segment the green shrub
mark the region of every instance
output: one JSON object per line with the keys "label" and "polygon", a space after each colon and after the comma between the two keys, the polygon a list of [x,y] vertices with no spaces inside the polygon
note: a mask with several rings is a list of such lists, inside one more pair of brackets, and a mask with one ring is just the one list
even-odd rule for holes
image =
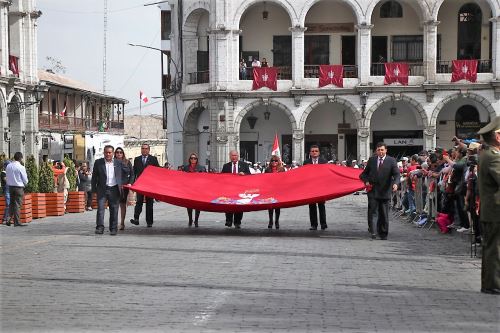
{"label": "green shrub", "polygon": [[67,180],[68,178],[69,186],[70,186],[69,191],[76,191],[77,189],[77,175],[75,165],[73,161],[66,155],[63,161],[67,169],[66,174]]}
{"label": "green shrub", "polygon": [[54,181],[54,174],[50,163],[48,162],[43,162],[40,164],[39,177],[39,192],[42,193],[53,193],[55,188]]}
{"label": "green shrub", "polygon": [[25,188],[26,193],[37,193],[39,188],[39,173],[37,164],[34,155],[29,155],[31,156],[28,156],[25,162],[25,166],[28,178],[28,183]]}

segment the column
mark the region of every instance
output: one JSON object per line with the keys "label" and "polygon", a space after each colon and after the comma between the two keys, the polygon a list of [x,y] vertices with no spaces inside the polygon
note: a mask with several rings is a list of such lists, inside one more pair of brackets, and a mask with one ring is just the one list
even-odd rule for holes
{"label": "column", "polygon": [[425,81],[428,83],[433,83],[436,81],[437,43],[437,27],[440,22],[431,20],[423,23],[424,27],[424,69]]}
{"label": "column", "polygon": [[359,158],[361,159],[365,159],[367,160],[372,154],[370,148],[370,129],[367,127],[360,127],[358,130],[358,150]]}
{"label": "column", "polygon": [[298,26],[288,28],[292,33],[292,87],[296,89],[302,89],[302,81],[304,77],[304,32],[308,29],[305,27]]}
{"label": "column", "polygon": [[371,30],[373,27],[373,25],[369,25],[365,23],[364,24],[356,25],[358,31],[357,40],[357,54],[358,76],[361,85],[367,85],[369,81],[370,74],[371,60]]}
{"label": "column", "polygon": [[292,136],[293,154],[292,159],[296,161],[301,164],[303,162],[304,158],[304,130],[302,129],[296,129],[295,131],[294,129]]}
{"label": "column", "polygon": [[[9,1],[5,0],[0,0],[0,51],[0,68],[2,69],[2,73],[6,73],[8,66],[8,61],[9,51],[8,44],[9,46],[8,21],[9,23],[8,16],[8,11]],[[2,150],[5,151],[7,150]]]}
{"label": "column", "polygon": [[433,149],[436,147],[436,127],[434,126],[426,126],[423,132],[424,136],[424,150],[428,150]]}
{"label": "column", "polygon": [[495,80],[500,80],[500,17],[489,19],[492,23],[492,69],[494,76]]}
{"label": "column", "polygon": [[238,60],[234,65],[236,66],[231,66],[232,62],[230,55],[230,42],[231,38],[229,37],[231,31],[226,29],[222,24],[218,29],[213,29],[209,31],[210,55],[209,65],[210,73],[210,90],[221,90],[223,91],[227,90],[228,85],[231,80],[232,75],[228,69],[233,67],[236,68],[236,73],[238,73],[237,67],[239,63]]}

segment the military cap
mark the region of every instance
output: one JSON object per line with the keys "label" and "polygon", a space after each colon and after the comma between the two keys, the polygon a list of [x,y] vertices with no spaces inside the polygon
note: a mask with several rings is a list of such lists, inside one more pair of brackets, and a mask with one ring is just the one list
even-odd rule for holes
{"label": "military cap", "polygon": [[500,116],[496,116],[489,124],[482,128],[478,131],[478,134],[484,134],[489,132],[496,131],[494,132],[500,131]]}

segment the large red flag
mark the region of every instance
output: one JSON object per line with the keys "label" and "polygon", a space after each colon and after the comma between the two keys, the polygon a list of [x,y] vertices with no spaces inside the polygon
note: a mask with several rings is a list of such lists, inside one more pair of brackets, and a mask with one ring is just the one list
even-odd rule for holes
{"label": "large red flag", "polygon": [[343,65],[319,65],[319,87],[322,87],[331,84],[335,85],[339,87],[343,87]]}
{"label": "large red flag", "polygon": [[478,60],[452,60],[452,75],[451,82],[459,81],[464,79],[472,82],[476,82],[477,78],[477,72]]}
{"label": "large red flag", "polygon": [[407,63],[385,63],[385,74],[384,85],[395,83],[399,83],[403,85],[408,85],[409,67]]}
{"label": "large red flag", "polygon": [[263,87],[267,87],[272,90],[277,91],[277,68],[273,67],[253,67],[253,83],[252,90],[256,90]]}
{"label": "large red flag", "polygon": [[[273,208],[284,208],[305,205],[329,200],[347,195],[365,188],[364,183],[359,179],[360,169],[342,167],[330,164],[321,164],[317,165],[308,165],[285,172],[248,175],[243,176],[231,174],[197,173],[190,173],[170,170],[158,167],[148,166],[130,188],[136,192],[155,199],[179,206],[205,211],[220,212],[239,212],[265,210]],[[284,192],[282,188],[294,190]]]}

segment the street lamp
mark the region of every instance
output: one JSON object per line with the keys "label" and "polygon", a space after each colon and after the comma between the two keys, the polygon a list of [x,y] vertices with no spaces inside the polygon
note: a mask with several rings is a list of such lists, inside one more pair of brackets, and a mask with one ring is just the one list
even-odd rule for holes
{"label": "street lamp", "polygon": [[40,103],[40,102],[43,98],[45,89],[45,85],[43,82],[42,84],[36,85],[33,90],[33,94],[35,99],[34,101],[25,101],[23,102],[15,100],[13,101],[11,100],[8,104],[9,110],[17,112],[22,109],[24,111],[25,107]]}

